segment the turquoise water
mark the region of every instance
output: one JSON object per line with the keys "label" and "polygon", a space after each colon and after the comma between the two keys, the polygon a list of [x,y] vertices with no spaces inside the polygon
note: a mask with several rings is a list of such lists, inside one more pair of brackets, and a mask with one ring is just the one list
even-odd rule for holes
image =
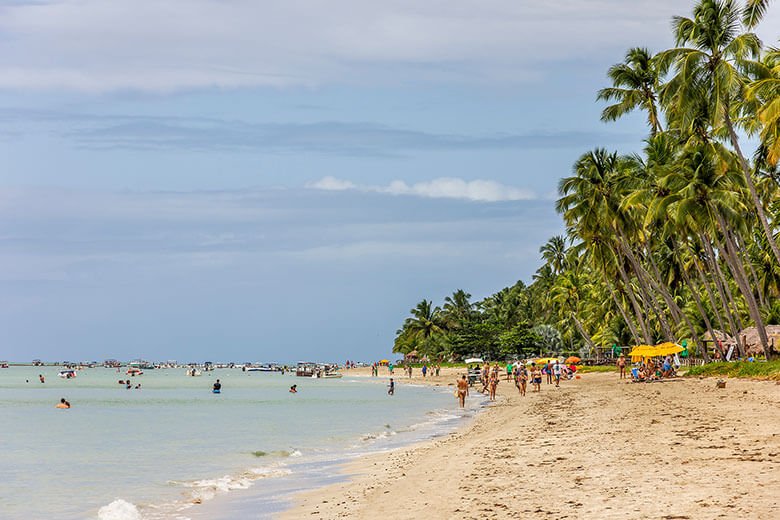
{"label": "turquoise water", "polygon": [[[0,459],[0,518],[11,520],[35,518],[125,520],[195,517],[213,498],[224,503],[234,495],[244,500],[267,488],[279,494],[328,477],[333,461],[423,438],[453,427],[460,416],[450,390],[399,384],[395,397],[386,395],[386,377],[316,380],[275,373],[246,373],[236,369],[222,369],[196,377],[187,377],[182,369],[152,370],[131,380],[143,388],[127,390],[116,381],[128,377],[109,368],[82,369],[74,380],[60,379],[55,367],[14,367],[0,370],[0,444],[3,450]],[[209,389],[217,377],[223,382],[223,394],[213,395]],[[68,411],[53,407],[64,396],[74,406]],[[298,384],[299,394],[288,393],[291,384]],[[38,383],[39,372],[46,376],[46,384]]]}

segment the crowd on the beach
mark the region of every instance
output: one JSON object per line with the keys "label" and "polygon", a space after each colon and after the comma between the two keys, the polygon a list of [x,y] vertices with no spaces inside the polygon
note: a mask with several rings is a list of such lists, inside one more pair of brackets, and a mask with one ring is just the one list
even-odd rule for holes
{"label": "crowd on the beach", "polygon": [[[663,360],[650,358],[634,363],[630,370],[631,378],[632,382],[647,382],[658,381],[677,376],[677,368],[673,356],[665,356]],[[627,372],[628,360],[621,354],[616,362],[620,375],[620,379],[627,379]]]}

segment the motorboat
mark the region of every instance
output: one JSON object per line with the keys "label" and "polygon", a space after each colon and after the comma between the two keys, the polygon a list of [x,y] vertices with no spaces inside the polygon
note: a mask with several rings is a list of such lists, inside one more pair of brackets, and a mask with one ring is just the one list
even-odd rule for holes
{"label": "motorboat", "polygon": [[68,369],[64,370],[61,370],[58,374],[58,376],[62,378],[67,379],[75,378],[77,375],[76,371],[72,369]]}
{"label": "motorboat", "polygon": [[134,376],[138,376],[143,374],[143,372],[140,368],[132,366],[128,366],[128,368],[126,372],[127,375]]}

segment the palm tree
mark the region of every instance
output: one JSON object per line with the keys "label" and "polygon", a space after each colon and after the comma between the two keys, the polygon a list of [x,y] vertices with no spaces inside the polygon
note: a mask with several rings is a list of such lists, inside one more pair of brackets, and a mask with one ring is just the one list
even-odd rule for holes
{"label": "palm tree", "polygon": [[412,335],[422,339],[427,339],[444,331],[440,325],[441,309],[433,306],[432,302],[425,299],[418,303],[416,307],[410,310],[412,316],[408,318],[405,323],[405,328],[412,333]]}
{"label": "palm tree", "polygon": [[471,295],[460,288],[451,295],[446,297],[444,306],[441,315],[442,321],[446,324],[449,329],[455,329],[462,328],[473,316],[475,304],[470,301]]}
{"label": "palm tree", "polygon": [[648,124],[653,135],[663,130],[660,120],[657,102],[657,94],[660,83],[660,76],[655,63],[649,51],[644,48],[632,48],[627,52],[624,62],[612,66],[607,73],[614,86],[601,89],[598,93],[597,99],[609,102],[616,101],[616,103],[609,106],[604,109],[601,117],[602,121],[614,121],[634,110],[641,109],[647,112]]}
{"label": "palm tree", "polygon": [[743,10],[743,24],[749,28],[754,28],[762,19],[769,5],[770,0],[747,0],[747,4]]}
{"label": "palm tree", "polygon": [[554,236],[544,245],[540,248],[540,252],[543,258],[551,268],[553,274],[556,275],[560,274],[565,269],[567,260],[567,254],[566,241],[563,236],[557,235],[559,236]]}
{"label": "palm tree", "polygon": [[780,156],[780,49],[770,49],[760,62],[754,63],[752,69],[757,77],[750,85],[745,96],[758,105],[756,112],[748,114],[748,118],[756,123],[759,127],[762,144],[760,151],[769,166],[773,168],[777,166]]}
{"label": "palm tree", "polygon": [[[703,101],[707,104],[713,132],[724,130],[736,153],[757,215],[778,264],[780,264],[780,249],[777,245],[763,205],[758,195],[753,178],[753,173],[741,149],[732,116],[735,107],[746,86],[746,79],[741,71],[760,55],[762,44],[759,38],[752,32],[741,32],[742,12],[734,0],[699,0],[693,11],[693,18],[673,17],[673,27],[678,47],[663,52],[658,55],[660,71],[664,71],[673,65],[677,73],[663,88],[661,101],[684,113],[691,106],[699,106]],[[765,9],[767,2],[754,2],[754,9]]]}

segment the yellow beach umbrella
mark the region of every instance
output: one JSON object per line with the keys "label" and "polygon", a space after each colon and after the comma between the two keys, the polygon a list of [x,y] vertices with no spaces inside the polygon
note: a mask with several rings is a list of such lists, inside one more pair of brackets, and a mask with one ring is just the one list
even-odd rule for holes
{"label": "yellow beach umbrella", "polygon": [[670,342],[666,342],[655,346],[656,356],[663,356],[675,354],[679,353],[685,350],[683,346]]}
{"label": "yellow beach umbrella", "polygon": [[639,357],[650,357],[655,355],[655,347],[650,345],[638,345],[633,348],[629,354],[632,358]]}

